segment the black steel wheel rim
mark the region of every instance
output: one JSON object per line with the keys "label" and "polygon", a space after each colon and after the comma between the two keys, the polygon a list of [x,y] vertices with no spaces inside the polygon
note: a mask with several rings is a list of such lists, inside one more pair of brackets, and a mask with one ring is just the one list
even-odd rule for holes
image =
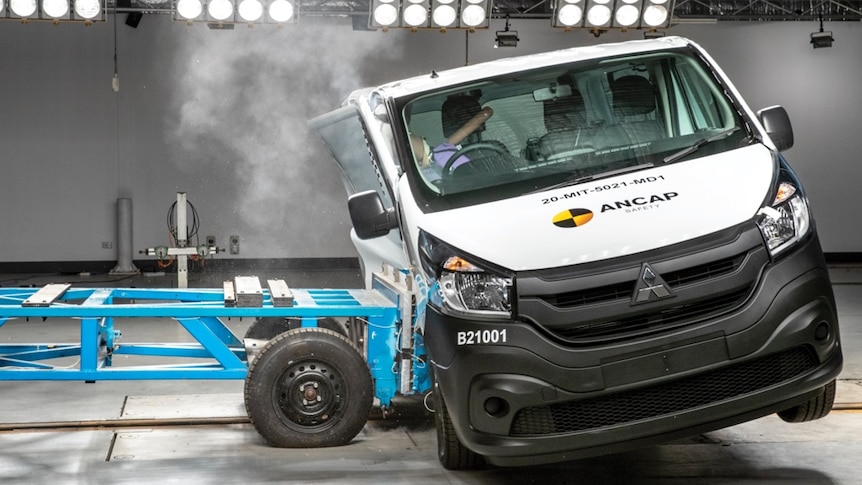
{"label": "black steel wheel rim", "polygon": [[346,398],[346,386],[342,375],[330,365],[325,362],[317,360],[308,360],[294,363],[281,375],[274,387],[272,398],[275,409],[279,411],[279,417],[286,426],[299,432],[315,433],[333,426],[345,408]]}

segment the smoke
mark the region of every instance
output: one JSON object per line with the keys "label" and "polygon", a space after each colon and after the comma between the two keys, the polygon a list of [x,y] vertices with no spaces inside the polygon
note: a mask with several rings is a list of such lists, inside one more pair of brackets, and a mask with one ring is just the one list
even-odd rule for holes
{"label": "smoke", "polygon": [[249,232],[259,257],[332,256],[313,252],[331,246],[331,237],[347,239],[346,212],[340,175],[314,132],[307,127],[307,120],[336,108],[349,92],[371,83],[365,77],[370,61],[376,64],[399,59],[401,49],[391,36],[373,32],[354,32],[349,24],[317,24],[313,25],[259,26],[250,29],[239,25],[234,31],[212,31],[199,24],[173,33],[178,45],[173,47],[175,83],[166,135],[175,165],[209,187],[225,185],[219,210],[231,210],[227,230]]}

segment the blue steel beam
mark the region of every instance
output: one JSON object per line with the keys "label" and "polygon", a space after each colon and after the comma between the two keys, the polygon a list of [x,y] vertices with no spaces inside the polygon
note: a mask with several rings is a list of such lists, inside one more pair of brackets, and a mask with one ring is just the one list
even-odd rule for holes
{"label": "blue steel beam", "polygon": [[[381,402],[388,405],[397,388],[392,366],[395,356],[398,312],[394,304],[377,292],[365,290],[293,290],[294,304],[290,307],[274,307],[268,290],[263,290],[263,305],[259,307],[225,307],[223,289],[70,288],[48,306],[23,306],[24,301],[37,292],[38,288],[0,288],[0,327],[10,318],[71,318],[80,320],[80,344],[9,344],[0,346],[0,380],[68,380],[235,379],[244,379],[249,369],[244,345],[222,322],[222,318],[263,317],[301,318],[304,323],[322,317],[358,317],[368,322],[368,362],[380,391]],[[173,318],[196,340],[198,344],[180,343],[119,343],[114,340],[114,318]],[[190,358],[207,360],[196,364],[164,364],[112,367],[112,356],[121,354],[147,357]],[[49,359],[80,356],[77,368],[38,363]]]}

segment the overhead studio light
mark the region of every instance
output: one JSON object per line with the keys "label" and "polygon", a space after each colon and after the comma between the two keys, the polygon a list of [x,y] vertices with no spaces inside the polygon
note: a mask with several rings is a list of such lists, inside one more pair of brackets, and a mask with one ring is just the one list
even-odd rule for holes
{"label": "overhead studio light", "polygon": [[517,47],[518,41],[519,41],[518,32],[514,30],[510,30],[509,18],[507,16],[504,30],[496,32],[494,48],[505,47]]}
{"label": "overhead studio light", "polygon": [[609,0],[587,0],[586,21],[588,27],[594,28],[609,27],[611,22],[612,14],[612,2]]}
{"label": "overhead studio light", "polygon": [[432,26],[438,28],[444,29],[457,27],[458,13],[457,9],[458,3],[454,0],[432,0],[431,9]]}
{"label": "overhead studio light", "polygon": [[37,4],[36,0],[9,0],[9,13],[11,18],[27,19],[35,17],[37,12]]}
{"label": "overhead studio light", "polygon": [[811,34],[811,38],[810,42],[813,48],[823,48],[832,47],[834,40],[832,32],[816,32]]}
{"label": "overhead studio light", "polygon": [[370,7],[371,9],[369,20],[371,28],[382,28],[397,27],[399,16],[399,2],[396,0],[372,0]]}
{"label": "overhead studio light", "polygon": [[296,22],[296,10],[295,5],[292,1],[286,0],[271,0],[266,9],[267,12],[266,21],[268,23],[284,24]]}
{"label": "overhead studio light", "polygon": [[552,24],[555,27],[562,27],[569,28],[582,26],[584,0],[561,0],[557,2]]}
{"label": "overhead studio light", "polygon": [[237,12],[238,20],[248,23],[253,23],[262,21],[264,12],[264,4],[259,0],[241,0],[237,6]]}
{"label": "overhead studio light", "polygon": [[222,22],[231,21],[233,20],[234,12],[234,3],[230,0],[209,0],[206,7],[208,21]]}
{"label": "overhead studio light", "polygon": [[430,0],[405,0],[402,4],[401,21],[401,26],[403,27],[415,29],[428,27],[430,24]]}
{"label": "overhead studio light", "polygon": [[665,28],[669,26],[673,9],[673,0],[555,0],[554,14],[552,18],[552,27],[569,29],[576,28],[587,28],[597,31],[612,28],[626,29],[631,28]]}
{"label": "overhead studio light", "polygon": [[100,20],[105,21],[104,12],[100,0],[74,0],[73,5],[74,5],[73,12],[74,10],[73,18],[77,20],[91,21]]}
{"label": "overhead studio light", "polygon": [[206,22],[210,28],[223,29],[231,29],[235,23],[244,23],[249,24],[260,23],[283,24],[296,22],[297,13],[296,4],[291,0],[174,0],[173,14],[175,20],[187,22]]}
{"label": "overhead studio light", "polygon": [[55,20],[66,19],[70,19],[70,6],[68,0],[42,0],[41,9],[42,18]]}
{"label": "overhead studio light", "polygon": [[488,27],[490,20],[488,13],[489,9],[489,0],[463,0],[461,6],[460,27],[469,29],[484,28]]}
{"label": "overhead studio light", "polygon": [[433,28],[442,30],[451,29],[460,29],[473,30],[488,27],[490,19],[489,14],[490,0],[371,0],[370,4],[368,28],[373,29],[406,28],[414,31],[423,28]]}
{"label": "overhead studio light", "polygon": [[187,22],[204,20],[204,5],[202,0],[175,0],[174,10],[174,20],[189,21]]}
{"label": "overhead studio light", "polygon": [[823,19],[821,14],[820,19],[820,28],[819,32],[815,32],[810,34],[810,42],[815,49],[820,48],[825,48],[832,47],[833,41],[834,43],[834,38],[831,31],[824,31],[823,24]]}
{"label": "overhead studio light", "polygon": [[89,25],[96,21],[106,21],[102,0],[8,0],[8,5],[5,0],[0,0],[0,17],[19,19],[24,23],[30,20],[38,20],[51,21],[55,24],[71,22]]}

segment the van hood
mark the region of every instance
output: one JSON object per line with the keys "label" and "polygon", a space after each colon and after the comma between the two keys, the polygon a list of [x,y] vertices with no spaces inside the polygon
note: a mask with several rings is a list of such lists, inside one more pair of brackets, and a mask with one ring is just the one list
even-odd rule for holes
{"label": "van hood", "polygon": [[761,207],[773,182],[774,159],[771,151],[759,144],[715,155],[503,200],[425,215],[421,228],[453,246],[497,265],[516,271],[543,269],[597,261],[647,251],[700,237],[750,220]]}

